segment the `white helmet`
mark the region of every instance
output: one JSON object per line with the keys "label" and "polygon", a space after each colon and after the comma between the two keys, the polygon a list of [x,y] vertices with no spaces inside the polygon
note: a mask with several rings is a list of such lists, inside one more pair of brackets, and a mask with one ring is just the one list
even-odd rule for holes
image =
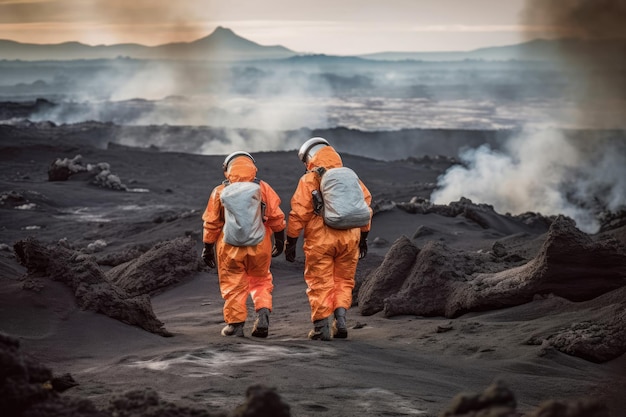
{"label": "white helmet", "polygon": [[321,137],[313,137],[305,142],[299,149],[298,156],[301,161],[306,164],[309,157],[313,156],[318,150],[325,146],[330,146],[329,142],[325,139]]}
{"label": "white helmet", "polygon": [[255,162],[254,158],[248,153],[243,151],[237,151],[228,155],[225,159],[223,163],[223,171],[227,171],[229,163],[233,161],[236,158],[240,156],[245,156],[249,158],[254,162]]}

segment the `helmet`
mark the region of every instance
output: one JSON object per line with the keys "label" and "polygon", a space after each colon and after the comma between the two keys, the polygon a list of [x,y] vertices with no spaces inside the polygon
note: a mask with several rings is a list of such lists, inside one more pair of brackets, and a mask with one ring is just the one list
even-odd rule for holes
{"label": "helmet", "polygon": [[305,142],[299,149],[298,156],[301,161],[306,164],[308,157],[312,156],[316,153],[318,149],[324,146],[330,146],[327,140],[321,137],[313,137]]}
{"label": "helmet", "polygon": [[255,162],[254,158],[248,153],[243,151],[237,151],[228,155],[225,159],[223,163],[223,170],[227,172],[228,166],[228,165],[236,158],[240,156],[245,156],[249,158],[254,162]]}

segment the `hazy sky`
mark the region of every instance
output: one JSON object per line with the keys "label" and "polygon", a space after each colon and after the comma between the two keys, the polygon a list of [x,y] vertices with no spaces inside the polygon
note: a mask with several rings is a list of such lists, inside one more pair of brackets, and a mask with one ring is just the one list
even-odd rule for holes
{"label": "hazy sky", "polygon": [[385,51],[471,50],[479,47],[519,43],[531,37],[536,28],[520,25],[520,13],[524,7],[525,0],[320,0],[314,1],[272,0],[0,0],[0,38],[33,43],[56,43],[68,41],[77,41],[92,45],[130,42],[153,45],[177,41],[192,41],[207,35],[218,26],[230,28],[239,35],[263,45],[281,45],[299,52],[337,54],[355,54]]}

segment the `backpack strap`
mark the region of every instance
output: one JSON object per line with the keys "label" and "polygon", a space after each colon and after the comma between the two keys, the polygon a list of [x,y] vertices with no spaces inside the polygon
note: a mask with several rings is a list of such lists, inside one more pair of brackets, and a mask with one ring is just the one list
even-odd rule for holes
{"label": "backpack strap", "polygon": [[[324,205],[323,195],[322,197],[321,189],[317,189],[312,191],[312,201],[313,211],[315,215],[321,216]],[[311,172],[315,172],[319,176],[320,180],[326,171],[326,167],[317,167],[313,169],[312,168]]]}
{"label": "backpack strap", "polygon": [[320,191],[318,190],[313,190],[311,194],[312,194],[312,199],[313,211],[315,215],[321,216],[324,205],[324,201]]}
{"label": "backpack strap", "polygon": [[[261,207],[262,219],[263,223],[265,223],[267,219],[265,214],[266,212],[266,205],[265,201],[261,200]],[[256,177],[251,181],[253,182],[259,185],[260,185],[261,180]]]}
{"label": "backpack strap", "polygon": [[[225,186],[227,186],[231,184],[229,180],[227,179],[226,179],[221,183]],[[260,181],[262,181],[256,177],[250,182],[253,182],[260,185]]]}
{"label": "backpack strap", "polygon": [[315,172],[319,175],[320,179],[326,171],[327,171],[325,167],[316,167],[311,170],[311,172]]}

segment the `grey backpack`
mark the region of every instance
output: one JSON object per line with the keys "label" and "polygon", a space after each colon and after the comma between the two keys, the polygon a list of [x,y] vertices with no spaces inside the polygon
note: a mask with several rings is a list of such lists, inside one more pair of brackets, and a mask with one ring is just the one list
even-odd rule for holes
{"label": "grey backpack", "polygon": [[363,192],[358,177],[354,171],[347,167],[342,167],[327,169],[321,167],[314,170],[321,176],[319,193],[316,195],[317,190],[313,191],[314,205],[315,212],[322,217],[327,226],[337,229],[349,229],[368,225],[370,220],[370,210],[365,201]]}
{"label": "grey backpack", "polygon": [[252,182],[239,182],[231,183],[224,181],[225,187],[220,195],[220,199],[224,208],[224,212],[225,222],[223,230],[223,236],[224,242],[234,246],[254,246],[262,242],[265,236],[265,227],[263,222],[265,205],[262,200],[259,180],[257,178]]}

